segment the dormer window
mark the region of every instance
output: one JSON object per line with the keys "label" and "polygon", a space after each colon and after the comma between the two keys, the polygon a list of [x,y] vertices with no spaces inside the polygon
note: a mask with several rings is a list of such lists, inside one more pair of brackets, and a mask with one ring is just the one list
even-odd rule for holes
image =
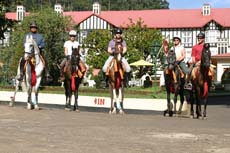
{"label": "dormer window", "polygon": [[94,2],[93,7],[93,13],[94,13],[99,15],[101,11],[101,7],[99,3],[100,2]]}
{"label": "dormer window", "polygon": [[57,13],[62,14],[63,13],[63,9],[61,5],[62,4],[55,4],[54,9]]}
{"label": "dormer window", "polygon": [[21,6],[17,6],[17,16],[16,14],[17,21],[22,21],[25,15],[25,7],[20,5]]}
{"label": "dormer window", "polygon": [[202,12],[203,16],[207,16],[211,14],[211,6],[209,4],[205,4],[204,3]]}

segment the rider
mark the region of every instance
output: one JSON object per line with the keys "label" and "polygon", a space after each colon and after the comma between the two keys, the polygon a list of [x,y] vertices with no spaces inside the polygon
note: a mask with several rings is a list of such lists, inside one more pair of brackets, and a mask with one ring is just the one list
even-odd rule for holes
{"label": "rider", "polygon": [[[78,55],[80,55],[79,50],[80,50],[80,46],[79,42],[75,40],[75,38],[77,34],[78,33],[74,30],[71,30],[69,33],[69,40],[65,41],[64,46],[64,51],[65,57],[61,63],[60,66],[61,75],[60,79],[62,82],[65,78],[64,77],[64,68],[67,61],[68,60],[70,60],[72,53],[72,48],[78,48]],[[86,71],[86,67],[84,61],[83,63],[82,57],[79,63],[79,67],[80,66],[82,72],[85,72]]]}
{"label": "rider", "polygon": [[[43,54],[44,53],[45,41],[43,37],[39,32],[38,34],[38,27],[36,23],[34,22],[32,22],[29,27],[30,28],[30,32],[25,35],[23,43],[24,44],[26,40],[27,35],[28,36],[32,36],[32,37],[35,41],[37,44],[40,51],[40,53],[45,61],[46,75],[47,79],[52,79],[49,73],[48,69],[47,62]],[[17,78],[20,82],[23,78],[24,74],[24,68],[25,60],[23,56],[20,59],[20,73],[17,77]]]}
{"label": "rider", "polygon": [[[176,57],[176,61],[177,63],[180,67],[183,72],[186,76],[185,81],[185,89],[191,89],[192,85],[189,81],[188,78],[188,73],[189,73],[188,69],[184,60],[185,58],[185,53],[186,55],[185,49],[181,43],[181,39],[179,37],[175,36],[174,38],[173,36],[173,47],[171,49],[175,51]],[[188,82],[190,83],[187,83]]]}
{"label": "rider", "polygon": [[[126,87],[127,85],[128,87],[129,74],[131,70],[131,69],[127,61],[124,56],[127,50],[127,47],[126,42],[127,41],[123,40],[122,35],[122,30],[118,28],[116,29],[115,30],[115,34],[114,38],[110,41],[108,46],[108,50],[107,50],[110,56],[109,57],[106,61],[103,67],[103,72],[106,73],[107,71],[108,66],[112,60],[113,58],[113,53],[115,50],[115,46],[116,42],[120,42],[122,45],[123,49],[122,56],[123,54],[122,62],[125,66],[124,67],[125,73],[126,71],[125,76]],[[107,74],[105,75],[104,73],[104,80],[107,87],[108,81]]]}
{"label": "rider", "polygon": [[[205,42],[205,34],[201,32],[197,35],[198,43],[197,45],[196,43],[196,45],[192,47],[192,52],[191,54],[192,60],[191,64],[192,62],[192,67],[200,64],[201,60],[201,57],[203,49]],[[209,76],[213,77],[213,76],[214,71],[211,66],[209,69]]]}

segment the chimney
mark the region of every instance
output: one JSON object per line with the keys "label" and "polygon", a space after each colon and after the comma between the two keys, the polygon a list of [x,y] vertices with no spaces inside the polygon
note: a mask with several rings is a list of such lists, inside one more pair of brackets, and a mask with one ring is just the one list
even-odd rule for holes
{"label": "chimney", "polygon": [[100,3],[96,1],[96,2],[93,3],[93,13],[99,15],[100,15],[101,11],[101,7]]}
{"label": "chimney", "polygon": [[211,13],[211,8],[210,4],[203,4],[202,11],[202,15],[205,16],[209,16]]}
{"label": "chimney", "polygon": [[58,14],[62,14],[63,13],[63,9],[61,5],[62,4],[55,4],[54,9]]}
{"label": "chimney", "polygon": [[16,17],[17,22],[18,21],[22,21],[25,15],[25,11],[26,13],[25,8],[25,7],[21,5],[18,5],[17,8],[16,14],[17,12]]}

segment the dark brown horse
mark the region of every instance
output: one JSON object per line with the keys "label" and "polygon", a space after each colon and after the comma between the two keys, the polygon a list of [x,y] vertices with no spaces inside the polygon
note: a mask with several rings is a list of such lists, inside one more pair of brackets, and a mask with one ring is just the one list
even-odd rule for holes
{"label": "dark brown horse", "polygon": [[124,93],[124,72],[122,66],[121,60],[122,56],[122,47],[121,43],[117,43],[116,42],[115,47],[114,57],[109,65],[108,69],[109,75],[109,81],[111,96],[111,105],[109,113],[117,113],[118,110],[120,114],[122,114],[124,113],[123,107]]}
{"label": "dark brown horse", "polygon": [[73,50],[72,54],[69,60],[68,59],[65,66],[64,77],[65,77],[64,84],[65,91],[66,101],[65,109],[67,110],[71,110],[71,104],[72,94],[74,94],[75,100],[74,98],[74,103],[73,110],[75,111],[79,111],[78,102],[78,90],[81,83],[84,75],[81,71],[79,64],[80,60],[80,56],[78,50],[78,48],[74,48],[71,50]]}
{"label": "dark brown horse", "polygon": [[[184,75],[176,61],[176,57],[175,52],[174,50],[169,50],[167,58],[168,66],[165,70],[164,73],[165,81],[165,85],[167,96],[167,110],[164,111],[164,116],[167,114],[169,114],[169,116],[173,116],[173,114],[181,114],[183,104],[184,100],[184,92],[183,87],[185,82],[184,77],[181,77]],[[180,95],[180,106],[178,112],[176,108],[177,99],[178,95]],[[171,93],[174,93],[174,110],[171,103],[171,96],[170,98]]]}
{"label": "dark brown horse", "polygon": [[[194,112],[193,108],[194,100],[196,101],[196,112],[197,118],[198,118],[202,117],[203,119],[206,118],[206,114],[207,102],[209,88],[211,80],[211,77],[208,75],[209,71],[210,64],[211,58],[211,53],[209,48],[209,44],[204,44],[203,50],[202,51],[201,60],[200,64],[196,65],[197,66],[193,68],[192,75],[192,82],[195,95],[195,100],[193,97],[192,91],[190,94],[191,100],[190,98],[191,106],[190,114],[194,119]],[[202,115],[201,105],[203,102],[204,106],[203,114]]]}

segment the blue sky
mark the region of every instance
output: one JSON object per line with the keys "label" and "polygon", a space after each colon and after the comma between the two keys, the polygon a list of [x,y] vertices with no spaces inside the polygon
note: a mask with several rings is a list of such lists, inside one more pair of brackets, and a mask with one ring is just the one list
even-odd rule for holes
{"label": "blue sky", "polygon": [[230,8],[230,0],[167,0],[169,3],[169,8],[172,9],[187,9],[198,8],[202,8],[202,5],[206,3],[210,4],[211,6],[211,8]]}

